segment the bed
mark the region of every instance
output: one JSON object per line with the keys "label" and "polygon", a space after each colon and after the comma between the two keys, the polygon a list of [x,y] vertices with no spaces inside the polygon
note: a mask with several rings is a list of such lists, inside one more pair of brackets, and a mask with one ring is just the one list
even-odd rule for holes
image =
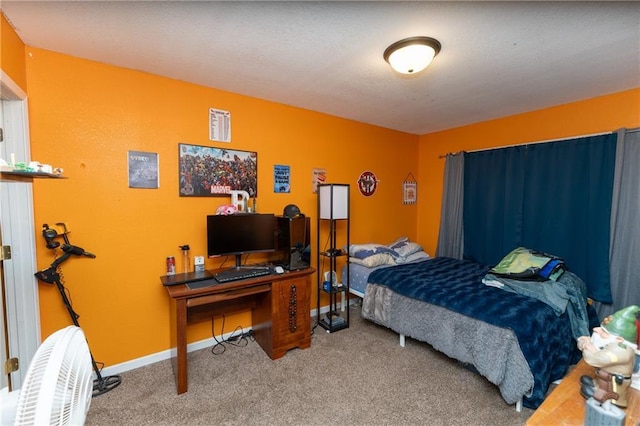
{"label": "bed", "polygon": [[[426,260],[393,265],[385,264],[371,265],[351,264],[349,270],[354,289],[353,294],[362,294],[362,314],[364,318],[391,329],[400,334],[403,345],[405,336],[429,343],[433,347],[481,374],[498,387],[505,402],[536,409],[542,402],[550,384],[564,376],[570,366],[578,361],[581,355],[576,346],[568,313],[557,314],[549,305],[534,298],[502,290],[482,283],[490,267],[469,261],[449,258],[434,258]],[[598,325],[596,312],[588,307],[589,327]],[[580,280],[572,274],[566,273],[560,279]]]}

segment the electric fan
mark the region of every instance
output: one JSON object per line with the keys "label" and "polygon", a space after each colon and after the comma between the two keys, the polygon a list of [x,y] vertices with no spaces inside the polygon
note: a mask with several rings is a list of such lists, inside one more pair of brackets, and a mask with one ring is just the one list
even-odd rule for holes
{"label": "electric fan", "polygon": [[92,394],[92,361],[88,345],[84,333],[78,326],[71,325],[52,334],[43,342],[36,352],[31,362],[18,397],[16,412],[15,425],[83,425],[90,406]]}

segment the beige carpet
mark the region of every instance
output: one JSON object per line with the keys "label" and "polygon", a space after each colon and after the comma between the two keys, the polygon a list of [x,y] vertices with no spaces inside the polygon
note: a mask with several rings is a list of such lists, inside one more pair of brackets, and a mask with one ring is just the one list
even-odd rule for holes
{"label": "beige carpet", "polygon": [[117,388],[92,400],[86,425],[310,425],[333,424],[360,425],[523,425],[533,411],[525,408],[519,413],[503,401],[497,387],[426,345],[409,339],[405,348],[400,347],[395,333],[360,318],[359,307],[351,310],[351,328],[330,334],[316,327],[311,348],[304,350],[294,349],[278,360],[272,361],[254,340],[243,347],[228,345],[222,355],[214,355],[207,349],[189,353],[189,392],[177,396],[171,361],[164,361],[122,374],[123,383]]}

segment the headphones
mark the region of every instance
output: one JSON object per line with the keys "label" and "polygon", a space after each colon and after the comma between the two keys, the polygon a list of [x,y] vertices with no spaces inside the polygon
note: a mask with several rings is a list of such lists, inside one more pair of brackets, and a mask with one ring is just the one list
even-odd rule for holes
{"label": "headphones", "polygon": [[287,218],[304,217],[304,214],[301,213],[299,207],[293,204],[289,204],[284,208],[283,212],[283,216]]}

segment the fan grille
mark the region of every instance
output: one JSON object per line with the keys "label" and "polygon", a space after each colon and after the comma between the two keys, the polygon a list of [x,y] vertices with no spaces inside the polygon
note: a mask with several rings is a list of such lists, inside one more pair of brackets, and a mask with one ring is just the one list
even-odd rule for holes
{"label": "fan grille", "polygon": [[75,326],[69,326],[54,333],[46,339],[38,349],[30,365],[18,399],[15,425],[38,424],[62,425],[75,424],[83,424],[90,406],[92,391],[92,372],[91,355],[84,334],[80,328]]}

